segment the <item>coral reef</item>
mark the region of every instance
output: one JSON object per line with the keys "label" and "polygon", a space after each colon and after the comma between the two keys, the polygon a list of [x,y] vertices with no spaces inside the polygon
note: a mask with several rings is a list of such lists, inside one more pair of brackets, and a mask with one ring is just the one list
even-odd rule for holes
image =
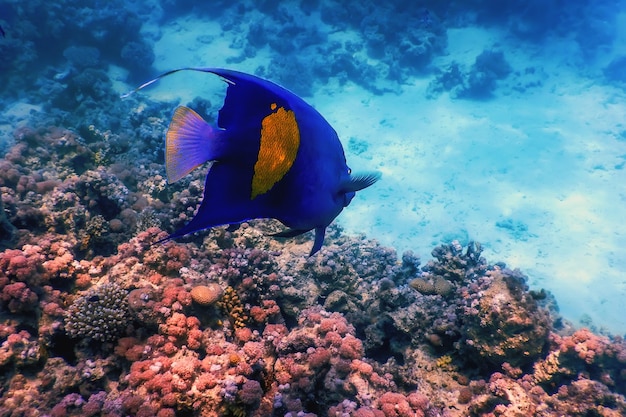
{"label": "coral reef", "polygon": [[541,310],[525,284],[525,277],[518,272],[496,268],[477,280],[478,292],[473,293],[466,299],[463,313],[464,329],[461,352],[465,352],[478,363],[486,363],[499,367],[506,362],[513,366],[518,367],[534,362],[543,352],[546,346],[551,322],[547,311]]}
{"label": "coral reef", "polygon": [[[328,243],[315,257],[307,257],[307,235],[286,242],[266,236],[277,229],[275,222],[253,221],[235,229],[216,228],[188,241],[151,244],[167,235],[158,227],[136,228],[132,237],[104,256],[83,248],[79,240],[62,241],[70,229],[41,227],[29,235],[17,231],[22,247],[0,251],[0,365],[5,392],[0,398],[0,409],[8,416],[24,415],[34,404],[49,415],[162,416],[324,416],[337,415],[368,416],[497,415],[534,413],[543,416],[599,414],[625,413],[623,365],[626,360],[626,343],[619,339],[553,325],[562,322],[550,307],[547,293],[530,291],[524,275],[501,264],[491,265],[481,256],[482,246],[473,242],[464,248],[457,242],[435,248],[424,267],[416,255],[407,251],[399,261],[395,251],[363,237],[346,237],[336,225],[328,229]],[[175,204],[165,204],[130,182],[125,187],[117,177],[120,167],[114,164],[83,172],[90,185],[71,188],[91,197],[69,201],[83,213],[114,214],[114,219],[136,218],[147,207],[156,206],[167,214],[179,209]],[[59,188],[43,188],[38,200],[42,206]],[[116,205],[134,195],[141,204]],[[93,206],[80,204],[94,198],[106,203]],[[198,201],[190,187],[186,204]],[[109,223],[102,236],[117,233]],[[6,168],[1,181],[14,181]],[[14,169],[32,169],[26,164]],[[96,240],[84,243],[90,248]]]}
{"label": "coral reef", "polygon": [[469,70],[465,71],[459,63],[455,62],[450,63],[445,70],[440,70],[433,81],[429,85],[427,95],[432,98],[436,96],[442,92],[447,91],[454,97],[472,99],[487,99],[492,97],[497,85],[497,81],[505,79],[512,71],[512,69],[505,59],[503,53],[499,51],[486,50],[477,56],[474,63]]}
{"label": "coral reef", "polygon": [[152,65],[150,58],[153,49],[139,33],[144,16],[139,15],[140,11],[131,10],[119,1],[110,2],[105,8],[100,5],[78,5],[68,2],[61,2],[53,6],[39,0],[35,0],[26,7],[21,7],[11,0],[3,10],[3,18],[7,19],[11,28],[11,37],[3,41],[3,56],[10,65],[2,65],[3,71],[7,76],[7,83],[3,83],[3,92],[13,93],[18,88],[37,81],[41,74],[31,70],[36,59],[37,68],[57,71],[51,75],[59,81],[71,81],[71,75],[80,75],[83,69],[92,68],[99,62],[105,60],[127,68],[131,71],[131,75],[138,74],[137,59],[141,59],[141,72]]}

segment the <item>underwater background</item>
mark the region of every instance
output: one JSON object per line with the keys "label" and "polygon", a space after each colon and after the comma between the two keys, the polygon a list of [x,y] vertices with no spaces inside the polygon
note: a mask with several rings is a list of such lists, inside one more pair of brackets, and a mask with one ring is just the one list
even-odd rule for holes
{"label": "underwater background", "polygon": [[[622,1],[334,1],[107,1],[57,2],[0,0],[0,373],[0,416],[413,416],[626,415],[626,314],[626,230],[623,220],[626,195],[626,3]],[[323,250],[310,258],[311,234],[288,240],[266,236],[281,229],[275,221],[254,220],[235,230],[217,228],[160,245],[150,245],[190,221],[201,201],[206,168],[197,170],[176,184],[166,184],[164,164],[164,135],[175,107],[184,103],[212,122],[223,103],[225,84],[215,76],[180,72],[124,100],[119,96],[166,70],[186,66],[231,68],[270,79],[306,99],[336,128],[352,170],[380,170],[383,179],[354,198],[328,231]]]}

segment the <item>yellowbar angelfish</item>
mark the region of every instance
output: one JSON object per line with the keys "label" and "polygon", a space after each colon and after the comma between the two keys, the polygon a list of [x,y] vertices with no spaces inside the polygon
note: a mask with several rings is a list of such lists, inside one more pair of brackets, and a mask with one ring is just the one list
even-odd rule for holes
{"label": "yellowbar angelfish", "polygon": [[212,73],[222,77],[228,84],[225,100],[218,117],[217,126],[211,126],[190,108],[183,106],[176,108],[166,136],[166,170],[169,183],[175,182],[205,162],[211,162],[205,183],[203,200],[194,218],[182,228],[170,235],[167,239],[177,238],[190,233],[220,225],[233,224],[256,218],[274,218],[291,228],[275,236],[292,237],[315,229],[315,240],[310,255],[316,253],[322,246],[326,228],[351,201],[356,192],[375,183],[381,177],[378,172],[354,175],[347,165],[343,148],[334,129],[315,109],[293,93],[271,82],[252,75],[226,69],[210,68],[182,68],[167,72],[137,88],[131,94],[163,77],[182,70],[191,70]]}

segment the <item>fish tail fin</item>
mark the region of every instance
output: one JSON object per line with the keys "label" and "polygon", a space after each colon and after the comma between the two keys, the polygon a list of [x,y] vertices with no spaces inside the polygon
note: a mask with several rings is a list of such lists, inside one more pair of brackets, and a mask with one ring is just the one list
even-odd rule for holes
{"label": "fish tail fin", "polygon": [[210,125],[196,112],[186,106],[179,106],[175,111],[166,135],[166,151],[165,155],[168,183],[174,183],[189,173],[198,166],[210,160],[214,160],[216,156],[212,150],[211,144],[222,131]]}

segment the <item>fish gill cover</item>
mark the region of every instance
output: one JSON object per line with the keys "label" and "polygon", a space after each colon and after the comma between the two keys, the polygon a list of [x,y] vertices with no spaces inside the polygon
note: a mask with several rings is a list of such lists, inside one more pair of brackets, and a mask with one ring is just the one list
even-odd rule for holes
{"label": "fish gill cover", "polygon": [[[626,415],[626,344],[620,336],[626,327],[620,306],[624,291],[623,173],[626,150],[624,110],[624,2],[387,2],[382,6],[373,1],[212,2],[204,7],[192,1],[79,3],[5,0],[0,6],[1,54],[0,173],[0,416],[365,416]],[[353,167],[383,170],[386,179],[354,201],[328,230],[324,248],[309,258],[310,235],[285,240],[267,236],[282,229],[271,221],[253,220],[235,230],[218,227],[174,242],[152,244],[191,220],[202,200],[205,171],[200,168],[173,185],[166,182],[163,137],[175,106],[185,104],[211,122],[223,104],[223,83],[190,76],[170,77],[155,88],[121,101],[119,95],[159,73],[182,65],[231,67],[269,79],[306,98],[337,130]]]}

